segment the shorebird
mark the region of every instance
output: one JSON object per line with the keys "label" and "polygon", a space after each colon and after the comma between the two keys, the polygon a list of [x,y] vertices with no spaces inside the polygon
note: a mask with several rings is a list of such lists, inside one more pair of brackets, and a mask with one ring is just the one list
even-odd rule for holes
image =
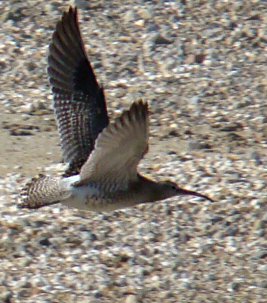
{"label": "shorebird", "polygon": [[53,106],[58,126],[64,160],[69,164],[63,176],[48,176],[40,175],[29,182],[22,191],[20,207],[34,209],[57,203],[61,203],[79,209],[93,211],[111,211],[122,208],[135,206],[141,203],[149,203],[180,195],[190,195],[203,198],[212,201],[208,196],[200,193],[182,188],[170,181],[156,182],[140,174],[137,169],[138,164],[148,150],[148,132],[149,116],[147,103],[143,101],[134,102],[129,110],[125,111],[113,123],[109,123],[103,86],[99,86],[91,65],[87,57],[78,24],[77,9],[70,7],[68,12],[64,12],[62,18],[57,24],[49,47],[48,66],[48,73],[53,95]]}

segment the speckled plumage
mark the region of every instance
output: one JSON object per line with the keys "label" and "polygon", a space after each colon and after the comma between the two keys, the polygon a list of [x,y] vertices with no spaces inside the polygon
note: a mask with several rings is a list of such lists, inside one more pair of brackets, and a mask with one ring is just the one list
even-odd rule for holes
{"label": "speckled plumage", "polygon": [[106,211],[133,206],[141,203],[154,202],[178,195],[191,195],[204,198],[213,201],[208,197],[202,194],[184,189],[170,181],[156,182],[138,174],[137,167],[139,162],[148,150],[148,133],[149,115],[147,103],[142,101],[134,102],[128,111],[124,111],[113,123],[109,123],[103,88],[99,87],[91,66],[86,56],[77,21],[77,9],[70,8],[58,23],[49,48],[48,66],[48,72],[54,98],[53,104],[60,134],[64,160],[70,164],[63,177],[51,177],[41,176],[31,180],[22,191],[22,201],[19,206],[23,208],[37,208],[61,202],[69,206],[85,210]]}
{"label": "speckled plumage", "polygon": [[104,90],[98,84],[94,73],[85,51],[78,24],[77,15],[77,10],[70,7],[69,11],[63,14],[62,19],[58,22],[49,47],[48,66],[48,73],[53,95],[53,105],[59,130],[64,160],[69,163],[69,167],[65,173],[65,176],[70,176],[79,173],[81,167],[87,159],[94,147],[94,143],[98,135],[109,123],[105,101]]}

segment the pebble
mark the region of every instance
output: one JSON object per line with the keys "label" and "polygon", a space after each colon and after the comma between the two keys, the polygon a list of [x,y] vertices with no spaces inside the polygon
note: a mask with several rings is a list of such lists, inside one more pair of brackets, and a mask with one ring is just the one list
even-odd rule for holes
{"label": "pebble", "polygon": [[137,297],[134,295],[131,295],[127,296],[127,297],[125,301],[125,303],[137,303],[138,301],[137,302]]}

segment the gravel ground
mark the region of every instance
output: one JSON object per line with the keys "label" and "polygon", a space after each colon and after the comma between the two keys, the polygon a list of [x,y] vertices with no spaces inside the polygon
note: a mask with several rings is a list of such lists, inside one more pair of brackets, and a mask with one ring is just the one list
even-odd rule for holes
{"label": "gravel ground", "polygon": [[59,205],[35,211],[18,210],[16,206],[19,190],[30,177],[38,173],[58,174],[63,168],[56,127],[51,107],[51,99],[46,72],[47,48],[56,23],[67,6],[67,1],[12,0],[0,2],[1,31],[0,36],[0,110],[1,141],[0,146],[0,303],[28,302],[79,303],[117,302],[121,303],[172,302],[242,302],[265,303],[267,296],[267,158],[266,154],[267,140],[267,25],[267,4],[265,0],[237,1],[78,1],[83,7],[80,11],[81,28],[90,59],[100,81],[105,85],[109,111],[112,117],[116,116],[133,101],[141,97],[149,102],[151,113],[151,148],[139,170],[158,179],[169,178],[183,186],[208,194],[217,201],[213,204],[193,198],[173,198],[163,202],[105,214],[78,211]]}

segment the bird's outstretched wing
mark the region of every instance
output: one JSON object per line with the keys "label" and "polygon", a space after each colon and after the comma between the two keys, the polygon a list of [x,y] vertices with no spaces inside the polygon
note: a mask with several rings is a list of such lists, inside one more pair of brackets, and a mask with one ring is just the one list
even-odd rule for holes
{"label": "bird's outstretched wing", "polygon": [[86,162],[81,169],[80,177],[80,181],[76,183],[76,186],[80,186],[88,183],[89,182],[99,182],[105,187],[110,190],[115,190],[117,186],[120,189],[127,189],[129,182],[137,180],[137,165],[144,155],[148,150],[148,108],[147,103],[140,101],[139,102],[133,103],[130,109],[124,113],[100,133],[96,141],[94,150],[93,151]]}
{"label": "bird's outstretched wing", "polygon": [[68,12],[63,13],[62,19],[58,22],[49,47],[48,66],[48,73],[54,99],[53,104],[59,131],[64,160],[69,163],[69,167],[65,173],[65,176],[70,176],[79,173],[80,169],[87,159],[94,147],[94,143],[99,133],[108,125],[109,121],[103,88],[98,85],[93,69],[86,55],[84,46],[79,28],[77,16],[77,9],[70,7]]}

